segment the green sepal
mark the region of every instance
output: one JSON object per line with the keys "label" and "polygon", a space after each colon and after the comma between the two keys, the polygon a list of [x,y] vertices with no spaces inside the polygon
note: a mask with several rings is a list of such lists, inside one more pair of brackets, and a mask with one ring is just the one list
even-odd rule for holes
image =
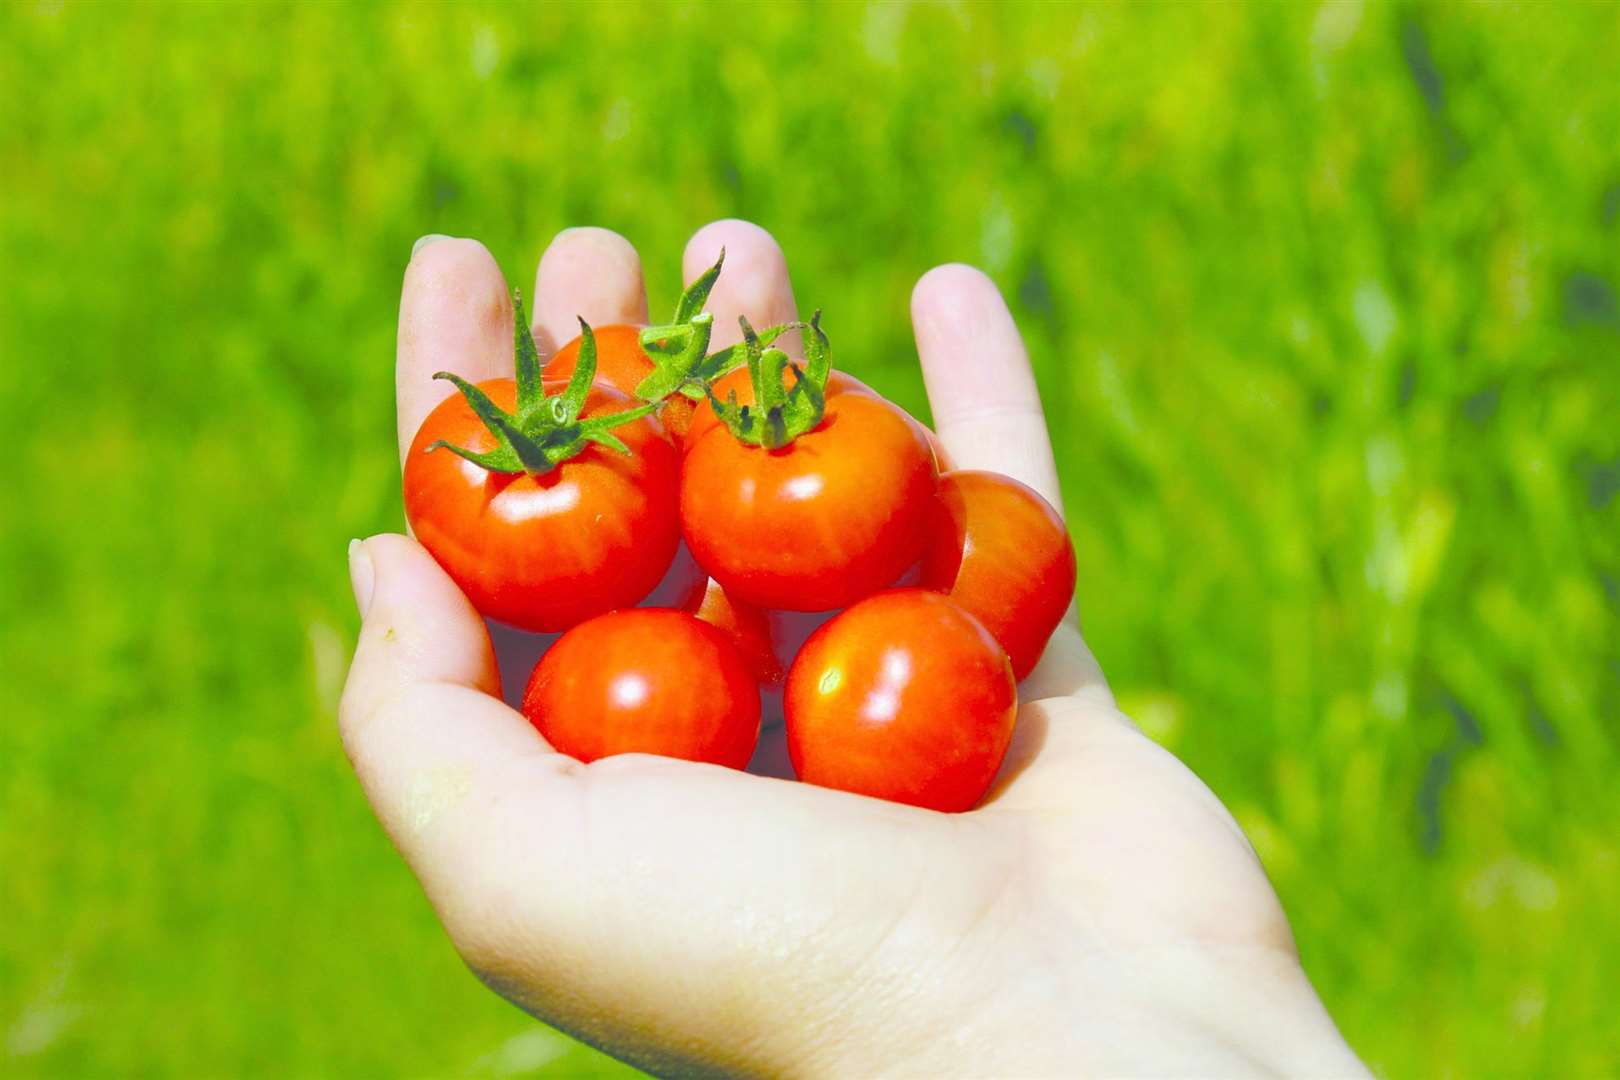
{"label": "green sepal", "polygon": [[821,312],[818,308],[812,316],[807,328],[809,332],[804,339],[807,367],[803,375],[804,381],[820,390],[825,387],[831,368],[830,344],[819,326]]}
{"label": "green sepal", "polygon": [[[439,440],[426,447],[428,452],[444,448],[490,471],[542,475],[596,443],[620,453],[629,454],[631,449],[609,430],[649,415],[657,406],[654,402],[609,415],[579,419],[590,391],[597,363],[596,343],[590,326],[581,318],[581,345],[573,376],[562,393],[548,396],[540,379],[538,357],[520,300],[514,292],[514,350],[518,379],[519,408],[515,415],[504,412],[479,387],[451,372],[437,372],[433,378],[451,381],[496,440],[497,448],[483,454]],[[525,386],[533,396],[524,402]]]}
{"label": "green sepal", "polygon": [[719,421],[741,441],[755,445],[759,444],[758,438],[753,434],[754,416],[748,406],[739,406],[734,390],[728,394],[727,399],[723,402],[714,394],[711,386],[704,384],[703,389],[712,410]]}
{"label": "green sepal", "polygon": [[[694,384],[712,382],[747,363],[747,342],[739,342],[706,356],[692,372],[692,380],[681,388],[682,392],[694,400],[703,400],[704,394],[701,385]],[[793,322],[772,326],[756,332],[761,345],[770,345],[788,331],[803,327],[802,323]]]}
{"label": "green sepal", "polygon": [[576,360],[575,369],[560,399],[564,406],[560,415],[553,406],[553,416],[562,424],[572,423],[582,410],[594,378],[597,366],[597,349],[593,331],[584,319],[577,317],[581,330],[581,343]]}
{"label": "green sepal", "polygon": [[789,368],[795,379],[794,390],[804,395],[815,414],[817,424],[825,414],[825,373],[819,382],[797,364],[790,364]]}
{"label": "green sepal", "polygon": [[627,444],[610,432],[602,431],[589,433],[583,436],[588,441],[607,447],[627,457],[631,452]]}
{"label": "green sepal", "polygon": [[426,447],[424,452],[445,449],[489,471],[500,472],[520,472],[525,470],[514,452],[506,446],[487,453],[480,453],[460,447],[441,439],[435,441]]}
{"label": "green sepal", "polygon": [[636,396],[644,401],[659,402],[676,392],[685,384],[695,378],[706,353],[712,332],[713,313],[702,313],[694,316],[684,325],[646,328],[641,334],[642,347],[654,364],[654,369],[635,388]]}
{"label": "green sepal", "polygon": [[631,409],[601,417],[592,418],[579,422],[577,426],[580,437],[608,447],[622,454],[628,455],[631,451],[627,445],[615,435],[611,434],[611,429],[644,417],[654,412],[657,407],[657,403],[648,403]]}
{"label": "green sepal", "polygon": [[725,257],[725,249],[722,248],[715,264],[707,270],[689,286],[680,299],[672,323],[679,325],[691,322],[703,308],[721,271]]}
{"label": "green sepal", "polygon": [[542,371],[537,349],[522,301],[520,291],[514,287],[513,292],[514,322],[514,348],[517,395],[517,416],[524,421],[541,403],[543,398]]}
{"label": "green sepal", "polygon": [[[738,406],[734,392],[723,404],[705,384],[704,391],[718,419],[743,443],[773,449],[783,447],[820,424],[825,414],[825,383],[830,371],[830,348],[819,327],[819,311],[811,323],[810,364],[808,371],[791,362],[783,350],[764,347],[762,340],[745,318],[739,319],[744,339],[742,343],[755,396],[754,407]],[[789,369],[794,375],[792,387],[784,387],[782,380]]]}
{"label": "green sepal", "polygon": [[433,378],[450,380],[460,391],[469,405],[495,437],[503,449],[509,452],[519,464],[519,468],[505,471],[523,471],[536,475],[549,471],[556,464],[542,440],[550,425],[535,434],[543,436],[540,440],[520,426],[518,421],[504,412],[477,386],[450,372],[437,372]]}
{"label": "green sepal", "polygon": [[715,264],[698,277],[683,293],[679,300],[671,324],[644,328],[639,335],[640,345],[655,367],[635,388],[635,395],[645,402],[660,402],[677,392],[699,375],[698,370],[706,355],[712,330],[713,315],[702,311],[723,266],[725,253],[723,248]]}

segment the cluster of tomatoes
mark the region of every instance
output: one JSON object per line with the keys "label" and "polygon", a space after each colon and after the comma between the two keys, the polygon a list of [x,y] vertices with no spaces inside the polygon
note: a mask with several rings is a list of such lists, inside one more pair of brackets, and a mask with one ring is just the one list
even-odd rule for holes
{"label": "cluster of tomatoes", "polygon": [[[1015,722],[1016,682],[1033,668],[1072,599],[1076,564],[1063,521],[1040,496],[1007,476],[951,469],[929,430],[831,362],[819,319],[756,330],[742,320],[743,342],[710,353],[712,315],[702,310],[722,264],[718,263],[684,294],[671,323],[654,327],[588,327],[542,367],[520,302],[514,304],[516,377],[472,384],[445,372],[459,389],[426,418],[405,461],[404,504],[415,534],[484,615],[530,632],[562,633],[533,669],[522,711],[556,749],[585,761],[619,753],[646,752],[743,768],[759,740],[763,701],[781,709],[793,770],[804,781],[941,810],[968,810],[983,799],[1007,749]],[[772,343],[795,329],[803,333],[805,361],[797,364]]]}

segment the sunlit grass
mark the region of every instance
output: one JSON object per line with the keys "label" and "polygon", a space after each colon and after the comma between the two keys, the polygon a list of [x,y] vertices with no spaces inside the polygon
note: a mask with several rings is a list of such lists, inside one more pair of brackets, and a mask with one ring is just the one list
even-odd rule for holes
{"label": "sunlit grass", "polygon": [[703,221],[733,214],[763,222],[785,243],[801,301],[823,307],[840,362],[911,409],[925,411],[905,314],[910,284],[929,266],[955,258],[984,265],[1013,300],[1037,364],[1065,479],[1088,631],[1125,703],[1229,802],[1254,839],[1291,914],[1308,970],[1354,1045],[1388,1075],[1592,1075],[1620,1069],[1612,971],[1620,957],[1620,170],[1620,10],[1613,6],[666,6],[56,5],[0,6],[0,353],[10,379],[0,410],[11,453],[0,517],[0,912],[0,1072],[46,1075],[570,1075],[616,1067],[502,1005],[462,968],[362,802],[338,748],[332,717],[355,626],[341,554],[348,538],[399,524],[390,373],[398,280],[413,239],[426,231],[479,236],[523,286],[546,239],[566,224],[604,223],[642,245],[656,311],[673,301],[681,243]]}

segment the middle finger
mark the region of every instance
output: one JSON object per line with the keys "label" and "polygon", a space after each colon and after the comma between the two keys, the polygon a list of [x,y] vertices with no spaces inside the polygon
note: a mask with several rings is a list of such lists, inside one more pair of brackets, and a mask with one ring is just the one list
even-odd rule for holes
{"label": "middle finger", "polygon": [[603,228],[581,227],[560,231],[542,255],[536,274],[533,317],[536,343],[542,358],[548,357],[579,334],[578,319],[583,319],[594,328],[615,324],[645,325],[649,317],[641,263],[635,248],[621,235]]}
{"label": "middle finger", "polygon": [[[759,226],[742,220],[726,219],[704,226],[688,241],[683,258],[683,279],[689,284],[711,267],[724,249],[725,263],[706,306],[715,318],[711,349],[723,348],[742,340],[738,317],[745,316],[757,328],[794,321],[798,316],[785,256],[772,235]],[[779,338],[776,344],[791,355],[801,355],[797,332]]]}

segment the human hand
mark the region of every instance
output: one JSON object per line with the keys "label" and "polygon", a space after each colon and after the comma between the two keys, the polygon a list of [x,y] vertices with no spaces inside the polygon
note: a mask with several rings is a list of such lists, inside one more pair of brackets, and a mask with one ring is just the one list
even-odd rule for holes
{"label": "human hand", "polygon": [[[807,1075],[1364,1074],[1303,975],[1282,909],[1247,841],[1213,793],[1120,713],[1073,617],[1058,628],[1041,663],[1021,686],[1017,733],[996,784],[980,810],[951,816],[719,767],[633,754],[583,764],[557,753],[500,697],[502,681],[487,624],[415,541],[385,534],[351,547],[351,571],[364,624],[340,710],[344,744],[378,817],[422,884],[459,953],[486,984],[542,1020],[654,1073],[705,1072]],[[964,265],[928,272],[912,294],[912,317],[938,436],[958,467],[996,470],[1022,480],[1059,506],[1055,466],[1023,344],[993,283]],[[491,255],[475,241],[440,239],[413,253],[402,293],[397,376],[400,447],[450,388],[430,375],[447,367],[474,381],[511,372],[510,294]],[[542,257],[535,292],[536,339],[546,353],[572,337],[576,314],[593,323],[646,322],[646,301],[636,252],[614,233],[585,228],[561,233]],[[782,253],[767,233],[729,220],[697,232],[682,259],[688,282],[727,250],[726,270],[710,299],[718,348],[735,339],[739,313],[760,326],[797,317]],[[520,691],[537,646],[503,632],[515,660],[503,680]]]}

